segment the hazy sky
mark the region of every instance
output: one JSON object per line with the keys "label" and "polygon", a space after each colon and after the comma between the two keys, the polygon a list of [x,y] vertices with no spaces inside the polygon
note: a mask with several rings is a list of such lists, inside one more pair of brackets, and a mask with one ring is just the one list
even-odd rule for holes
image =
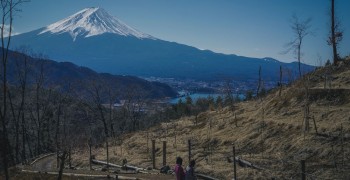
{"label": "hazy sky", "polygon": [[[319,65],[319,59],[331,59],[331,47],[326,44],[328,32],[330,0],[31,0],[31,2],[21,5],[22,12],[17,13],[14,22],[14,31],[20,33],[31,31],[48,25],[75,13],[80,10],[87,7],[101,7],[127,24],[143,32],[164,40],[173,41],[180,43],[227,54],[233,54],[251,57],[272,57],[285,62],[295,61],[295,57],[292,53],[285,55],[280,53],[285,50],[284,45],[294,38],[290,26],[290,20],[293,12],[302,19],[312,18],[311,25],[315,35],[306,37],[302,49],[304,53],[303,62],[314,65]],[[340,45],[340,56],[350,55],[350,0],[336,0],[336,6],[337,14],[341,22],[345,37]]]}

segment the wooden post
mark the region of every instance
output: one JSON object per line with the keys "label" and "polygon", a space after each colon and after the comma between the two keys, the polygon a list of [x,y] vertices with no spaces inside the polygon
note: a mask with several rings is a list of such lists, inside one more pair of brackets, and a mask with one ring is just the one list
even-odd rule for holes
{"label": "wooden post", "polygon": [[236,159],[235,161],[236,154],[235,149],[235,145],[233,145],[233,157],[234,171],[234,180],[237,180],[236,164]]}
{"label": "wooden post", "polygon": [[191,158],[191,141],[189,138],[188,143],[188,164],[190,164]]}
{"label": "wooden post", "polygon": [[60,163],[59,152],[57,149],[56,156],[56,168],[59,168]]}
{"label": "wooden post", "polygon": [[282,75],[283,75],[282,71],[282,67],[280,64],[280,74],[279,87],[280,85],[279,90],[279,98],[281,96],[282,88]]}
{"label": "wooden post", "polygon": [[175,152],[176,156],[178,156],[177,153],[177,131],[176,133],[177,129],[176,125],[177,126],[176,122],[175,121],[174,126],[174,142]]}
{"label": "wooden post", "polygon": [[154,170],[156,166],[155,165],[155,140],[152,140],[152,160],[153,168]]}
{"label": "wooden post", "polygon": [[302,180],[306,180],[306,176],[305,167],[305,160],[301,160],[301,164],[302,176]]}
{"label": "wooden post", "polygon": [[147,130],[147,142],[146,140],[147,144],[147,155],[149,155],[149,132]]}
{"label": "wooden post", "polygon": [[313,117],[314,126],[316,133],[317,135],[318,133],[317,127],[314,115]]}
{"label": "wooden post", "polygon": [[69,169],[71,169],[71,146],[69,146],[69,155],[68,153],[69,157],[68,155],[69,163]]}
{"label": "wooden post", "polygon": [[166,166],[166,141],[163,141],[163,166]]}
{"label": "wooden post", "polygon": [[341,123],[341,147],[342,161],[342,168],[344,168],[345,162],[344,164],[345,160],[344,162],[345,155],[344,150],[344,136],[343,127]]}
{"label": "wooden post", "polygon": [[107,169],[107,173],[109,170],[109,148],[108,139],[108,135],[106,138],[106,155],[107,167],[106,165]]}
{"label": "wooden post", "polygon": [[236,118],[236,113],[234,113],[234,118],[236,127],[238,127],[237,116]]}
{"label": "wooden post", "polygon": [[123,142],[120,138],[120,146],[121,156],[123,156],[123,149],[122,151],[123,143]]}
{"label": "wooden post", "polygon": [[336,156],[334,148],[334,146],[332,146],[333,160],[335,170],[336,168],[337,170],[337,165]]}
{"label": "wooden post", "polygon": [[91,163],[92,159],[91,155],[92,157],[91,152],[92,141],[91,136],[88,141],[89,149],[89,167],[91,171],[92,169],[92,163],[91,165],[92,161]]}

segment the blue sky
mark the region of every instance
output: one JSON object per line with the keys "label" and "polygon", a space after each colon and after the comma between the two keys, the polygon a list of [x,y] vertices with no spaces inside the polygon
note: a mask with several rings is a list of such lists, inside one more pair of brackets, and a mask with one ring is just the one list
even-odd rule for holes
{"label": "blue sky", "polygon": [[[20,33],[31,31],[48,25],[75,13],[80,10],[87,7],[101,7],[127,24],[143,32],[164,40],[173,41],[184,44],[194,46],[200,49],[207,49],[217,52],[259,58],[272,57],[285,62],[295,61],[295,56],[291,53],[286,55],[280,53],[285,50],[284,45],[293,39],[293,36],[289,21],[294,12],[300,19],[312,18],[311,24],[314,35],[306,37],[302,49],[304,53],[302,58],[303,62],[314,65],[319,65],[321,60],[331,59],[331,49],[326,42],[328,32],[330,0],[58,0],[30,0],[32,1],[21,5],[22,12],[17,13],[14,22],[14,31]],[[349,0],[336,0],[336,8],[344,33],[344,38],[340,45],[340,56],[350,55],[350,21]]]}

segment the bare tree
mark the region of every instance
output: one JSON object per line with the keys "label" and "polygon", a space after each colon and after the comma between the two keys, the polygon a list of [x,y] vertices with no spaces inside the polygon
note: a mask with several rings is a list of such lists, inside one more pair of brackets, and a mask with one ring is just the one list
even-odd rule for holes
{"label": "bare tree", "polygon": [[311,18],[309,18],[305,20],[299,20],[299,18],[295,15],[293,15],[292,18],[291,23],[291,27],[294,34],[294,39],[290,42],[286,44],[287,50],[284,52],[285,54],[290,52],[291,51],[297,55],[298,65],[299,77],[301,77],[301,56],[302,54],[301,49],[304,38],[311,33],[310,29],[311,27],[310,22],[311,24]]}
{"label": "bare tree", "polygon": [[283,84],[282,85],[283,76],[282,78],[283,74],[282,65],[280,65],[279,78],[279,98],[281,96]]}
{"label": "bare tree", "polygon": [[106,149],[106,154],[107,168],[108,170],[109,158],[109,143],[108,145],[109,134],[107,120],[105,110],[106,112],[106,108],[104,107],[103,106],[103,102],[101,88],[103,88],[96,83],[92,83],[92,90],[91,94],[93,99],[93,107],[93,111],[97,111],[98,115],[99,113],[99,118],[103,124],[105,137]]}
{"label": "bare tree", "polygon": [[230,80],[226,80],[226,81],[223,91],[224,89],[224,101],[225,105],[229,106],[230,111],[233,113],[235,112],[235,105],[234,92],[233,85]]}
{"label": "bare tree", "polygon": [[[109,138],[115,134],[114,125],[114,121],[116,117],[113,107],[116,96],[115,89],[111,86],[108,85],[108,83],[103,81],[103,79],[98,78],[86,83],[90,87],[87,89],[88,93],[90,102],[84,103],[86,106],[103,125],[104,139],[106,145],[106,149],[107,167],[108,169],[109,157]],[[83,102],[87,97],[81,97]]]}
{"label": "bare tree", "polygon": [[258,84],[256,94],[257,98],[258,97],[261,89],[261,84],[262,80],[261,73],[261,66],[259,66],[258,77]]}
{"label": "bare tree", "polygon": [[[25,147],[26,141],[26,123],[24,113],[25,115],[25,105],[27,100],[26,98],[27,92],[26,94],[27,88],[27,79],[29,71],[28,60],[29,57],[25,54],[29,54],[28,49],[24,48],[17,50],[21,53],[14,53],[14,60],[16,67],[14,89],[16,89],[16,92],[8,91],[8,95],[12,118],[14,122],[15,126],[15,158],[16,162],[19,162],[19,158],[20,148],[22,148],[21,155],[21,159],[23,163],[26,159],[26,145]],[[20,95],[19,100],[14,96]],[[20,133],[22,133],[22,137],[20,137]],[[20,142],[20,138],[22,138],[22,142]],[[22,147],[20,147],[20,143],[22,143]]]}
{"label": "bare tree", "polygon": [[304,127],[304,133],[309,132],[310,124],[309,120],[311,119],[310,114],[310,103],[309,98],[310,94],[309,90],[310,86],[309,88],[310,79],[311,78],[307,77],[303,80],[303,83],[305,91],[305,95],[304,112],[304,117],[303,121]]}
{"label": "bare tree", "polygon": [[69,161],[69,167],[71,167],[71,157],[70,159],[73,140],[75,137],[76,139],[77,132],[74,132],[74,137],[72,133],[77,130],[75,126],[72,126],[72,118],[74,118],[69,116],[73,114],[68,110],[73,109],[72,104],[66,95],[58,94],[59,103],[63,103],[66,106],[62,106],[60,112],[57,113],[62,115],[62,119],[58,125],[58,126],[62,126],[62,128],[57,128],[58,130],[56,138],[57,142],[55,143],[59,144],[57,151],[59,152],[57,156],[57,157],[59,161],[59,170],[57,180],[61,180],[62,179],[63,171],[67,157]]}
{"label": "bare tree", "polygon": [[[58,93],[55,99],[56,99],[55,106],[56,112],[56,116],[55,135],[54,139],[56,147],[57,169],[58,168],[62,168],[59,162],[60,160],[62,164],[62,162],[66,159],[66,152],[67,154],[65,147],[63,147],[65,144],[62,145],[63,142],[67,142],[65,138],[64,141],[60,137],[61,131],[62,131],[60,127],[62,123],[63,119],[62,121],[62,116],[67,110],[68,100],[71,88],[70,84],[68,84],[68,87],[66,91]],[[63,148],[63,152],[60,157],[60,152]],[[63,127],[63,128],[65,132],[66,127]],[[63,117],[64,118],[66,118],[66,116]],[[65,123],[64,123],[65,125],[67,124]]]}
{"label": "bare tree", "polygon": [[45,86],[47,78],[44,70],[45,68],[45,61],[42,60],[43,56],[39,55],[38,62],[40,66],[38,72],[36,72],[34,76],[35,82],[33,85],[33,91],[32,99],[29,100],[29,104],[30,118],[35,124],[36,136],[36,142],[35,151],[36,155],[42,154],[43,150],[51,146],[50,142],[51,136],[50,128],[54,123],[50,122],[54,119],[53,114],[54,108],[52,102],[53,98],[54,90],[53,88],[46,88]]}
{"label": "bare tree", "polygon": [[331,0],[331,29],[329,38],[327,42],[329,43],[327,44],[332,46],[333,54],[333,62],[336,66],[337,62],[338,64],[339,58],[337,51],[337,46],[342,39],[343,37],[343,32],[344,31],[340,30],[340,22],[336,19],[335,12],[335,0]]}
{"label": "bare tree", "polygon": [[[0,111],[0,117],[1,129],[0,131],[1,137],[0,141],[2,161],[4,169],[5,177],[7,179],[9,179],[8,169],[10,157],[9,156],[11,150],[9,145],[8,132],[7,126],[9,122],[8,112],[8,102],[7,98],[8,94],[7,95],[8,89],[7,68],[9,49],[11,40],[13,20],[14,14],[18,9],[16,9],[17,6],[26,1],[22,0],[0,0],[1,10],[1,26],[0,30],[2,55],[1,58],[1,70],[2,82],[1,86],[2,90],[1,93],[2,99]],[[6,32],[6,28],[9,30]]]}
{"label": "bare tree", "polygon": [[130,120],[132,124],[131,127],[132,127],[132,131],[135,131],[140,129],[140,121],[142,117],[144,114],[146,103],[146,96],[144,92],[138,87],[136,86],[132,86],[127,89],[131,89],[126,93],[125,97],[125,101],[124,108],[126,112],[126,118]]}

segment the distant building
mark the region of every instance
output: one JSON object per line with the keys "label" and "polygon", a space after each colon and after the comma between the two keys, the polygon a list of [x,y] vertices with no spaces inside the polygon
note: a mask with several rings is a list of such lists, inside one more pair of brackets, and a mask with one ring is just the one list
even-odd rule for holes
{"label": "distant building", "polygon": [[126,101],[125,100],[121,100],[117,99],[113,105],[115,108],[122,107],[124,106]]}

